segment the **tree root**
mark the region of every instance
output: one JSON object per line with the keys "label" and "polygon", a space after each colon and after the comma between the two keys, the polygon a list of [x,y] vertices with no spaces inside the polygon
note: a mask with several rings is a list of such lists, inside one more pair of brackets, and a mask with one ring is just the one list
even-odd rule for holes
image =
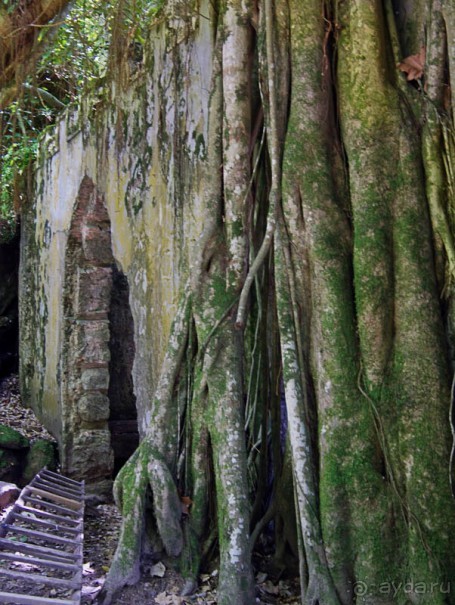
{"label": "tree root", "polygon": [[154,515],[156,520],[159,536],[168,555],[175,557],[181,554],[183,547],[183,534],[180,522],[181,518],[181,505],[174,479],[162,457],[146,438],[140,445],[137,451],[119,473],[114,486],[114,495],[116,503],[122,512],[123,522],[118,546],[105,584],[98,600],[103,605],[109,605],[115,593],[125,585],[137,583],[140,575],[140,561],[145,522],[145,506],[147,494],[150,487],[152,495]]}

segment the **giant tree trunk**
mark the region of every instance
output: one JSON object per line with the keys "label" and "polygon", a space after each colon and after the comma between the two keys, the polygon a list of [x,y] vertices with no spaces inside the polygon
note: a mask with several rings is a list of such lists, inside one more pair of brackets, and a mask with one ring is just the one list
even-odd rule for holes
{"label": "giant tree trunk", "polygon": [[[292,468],[303,604],[314,605],[415,603],[436,605],[455,602],[446,589],[455,579],[454,531],[455,509],[450,486],[452,431],[449,415],[453,318],[452,287],[453,272],[454,132],[450,81],[455,79],[453,48],[454,11],[449,1],[351,0],[324,2],[317,0],[233,0],[199,5],[199,15],[181,17],[179,2],[170,3],[169,16],[185,19],[185,43],[189,46],[200,18],[211,20],[214,39],[208,137],[197,175],[204,226],[188,257],[189,275],[151,408],[151,423],[145,438],[116,480],[116,496],[124,515],[122,535],[104,591],[104,604],[123,585],[137,580],[141,557],[153,543],[179,565],[191,588],[196,580],[204,544],[217,532],[220,562],[219,603],[253,604],[250,530],[256,538],[266,516],[280,518],[280,499],[274,493],[268,514],[261,497],[280,486],[279,430],[287,425],[290,456],[282,456]],[[396,67],[406,57],[419,53],[426,46],[428,63],[416,79],[407,79]],[[190,516],[181,519],[179,495],[191,497]],[[267,467],[271,458],[275,466],[272,488]],[[286,400],[286,412],[277,413],[281,393]]]}

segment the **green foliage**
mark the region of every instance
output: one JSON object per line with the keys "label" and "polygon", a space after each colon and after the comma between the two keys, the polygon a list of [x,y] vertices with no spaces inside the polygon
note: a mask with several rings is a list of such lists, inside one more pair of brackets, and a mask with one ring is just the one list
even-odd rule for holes
{"label": "green foliage", "polygon": [[145,43],[150,22],[154,19],[165,4],[165,0],[117,0],[118,4],[118,9],[116,15],[121,23],[124,30],[129,33],[130,40],[141,44]]}
{"label": "green foliage", "polygon": [[[35,159],[38,139],[43,128],[54,122],[63,107],[77,98],[80,93],[105,74],[110,37],[111,15],[116,4],[99,0],[74,0],[66,18],[61,24],[62,16],[55,24],[51,23],[41,31],[37,42],[45,47],[44,51],[26,76],[19,97],[1,112],[0,135],[0,242],[8,241],[15,232],[16,216],[20,206],[24,173],[29,163]],[[11,8],[12,2],[5,2]]]}
{"label": "green foliage", "polygon": [[13,143],[7,150],[1,161],[0,176],[1,183],[0,196],[0,243],[10,240],[14,236],[15,230],[16,215],[14,207],[15,194],[19,195],[16,187],[18,180],[22,176],[30,161],[35,157],[37,145],[36,139],[25,139],[18,143]]}
{"label": "green foliage", "polygon": [[0,9],[1,11],[5,11],[8,15],[13,13],[17,7],[18,3],[18,1],[5,0],[1,0],[0,5]]}
{"label": "green foliage", "polygon": [[[59,113],[64,106],[74,101],[85,91],[95,86],[106,74],[109,64],[108,58],[112,52],[117,53],[116,43],[123,54],[134,50],[136,57],[138,45],[141,49],[145,41],[149,24],[164,4],[164,0],[74,0],[70,5],[68,13],[42,29],[36,42],[45,49],[29,69],[20,92],[20,98],[15,100],[4,110],[0,112],[0,243],[9,240],[15,232],[16,216],[21,200],[20,190],[27,165],[36,158],[37,143],[41,130],[46,126],[55,122]],[[0,11],[13,11],[15,3],[7,0],[0,0]]]}
{"label": "green foliage", "polygon": [[[85,88],[105,75],[112,23],[118,1],[106,2],[102,0],[76,0],[63,24],[59,26],[38,63],[35,78],[39,79],[45,89],[66,102],[74,100]],[[48,32],[43,31],[41,35],[44,40]]]}
{"label": "green foliage", "polygon": [[21,195],[20,186],[30,161],[35,158],[37,146],[37,132],[35,124],[45,117],[47,111],[33,113],[20,107],[19,103],[15,100],[6,111],[1,112],[0,165],[0,243],[6,243],[14,236],[16,229],[16,210],[20,204]]}

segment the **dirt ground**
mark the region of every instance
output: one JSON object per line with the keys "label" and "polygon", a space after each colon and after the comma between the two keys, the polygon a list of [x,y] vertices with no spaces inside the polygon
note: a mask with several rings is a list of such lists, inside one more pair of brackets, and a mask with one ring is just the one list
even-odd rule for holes
{"label": "dirt ground", "polygon": [[[97,506],[87,506],[84,524],[84,564],[83,568],[82,605],[96,605],[98,594],[104,583],[118,540],[122,517],[114,504],[101,504]],[[184,581],[175,571],[166,568],[162,562],[157,561],[145,570],[140,582],[134,586],[126,587],[115,596],[112,605],[212,605],[217,603],[216,589],[218,572],[216,568],[209,573],[201,573],[196,591],[190,596],[180,597]],[[36,418],[32,411],[23,407],[20,398],[17,376],[13,375],[0,381],[0,424],[8,424],[32,440],[39,438],[52,438]],[[296,605],[300,603],[298,579],[274,581],[264,572],[259,571],[256,575],[256,603],[261,605],[272,604],[283,604]],[[0,588],[7,589],[8,583],[0,577]]]}
{"label": "dirt ground", "polygon": [[[194,594],[187,597],[179,597],[184,581],[176,572],[166,568],[160,561],[146,570],[142,579],[137,585],[125,588],[114,598],[113,605],[212,605],[217,603],[216,589],[218,572],[216,568],[210,573],[202,573],[199,578],[199,584]],[[96,603],[96,596],[102,585],[117,543],[121,520],[119,513],[114,505],[100,505],[97,509],[97,516],[86,516],[84,534],[84,582],[82,604]],[[284,580],[274,583],[268,577],[266,573],[260,572],[256,576],[257,585],[256,590],[257,594],[256,603],[261,605],[270,604],[280,604],[299,605],[299,580]]]}

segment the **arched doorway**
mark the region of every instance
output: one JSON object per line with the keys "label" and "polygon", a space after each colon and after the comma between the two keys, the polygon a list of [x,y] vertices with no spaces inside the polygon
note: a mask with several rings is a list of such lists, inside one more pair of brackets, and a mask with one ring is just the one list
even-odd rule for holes
{"label": "arched doorway", "polygon": [[136,407],[131,375],[134,352],[133,321],[129,306],[128,285],[126,278],[116,267],[112,253],[110,221],[103,198],[98,193],[92,180],[86,177],[82,181],[71,225],[66,252],[64,298],[64,324],[62,350],[62,378],[61,382],[62,424],[61,462],[64,472],[78,479],[84,479],[92,492],[111,494],[112,477],[137,444]]}
{"label": "arched doorway", "polygon": [[132,374],[135,351],[133,318],[129,304],[129,286],[127,278],[114,264],[112,268],[112,280],[111,301],[109,313],[110,338],[109,345],[110,352],[108,397],[110,405],[109,427],[111,435],[111,442],[114,453],[114,477],[139,444],[136,402]]}

